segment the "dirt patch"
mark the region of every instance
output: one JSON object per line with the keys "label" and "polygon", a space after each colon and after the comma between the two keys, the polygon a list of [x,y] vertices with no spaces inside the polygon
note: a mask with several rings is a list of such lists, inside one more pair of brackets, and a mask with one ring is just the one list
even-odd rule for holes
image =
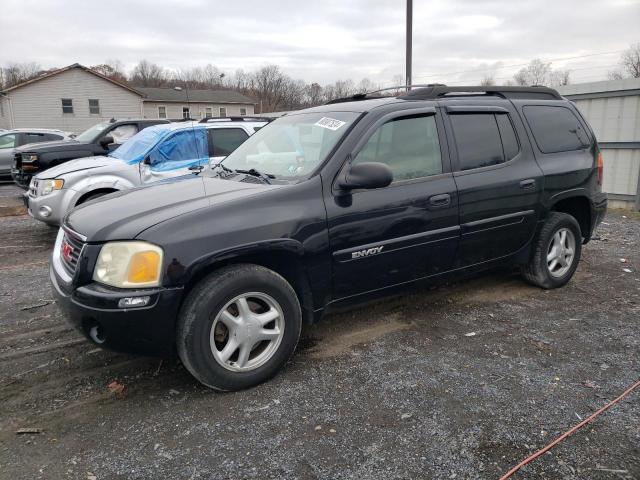
{"label": "dirt patch", "polygon": [[400,314],[394,314],[375,323],[363,325],[356,323],[343,323],[339,328],[329,330],[320,328],[314,338],[314,346],[308,350],[308,354],[314,358],[322,359],[334,357],[343,354],[351,352],[355,346],[375,341],[384,336],[409,328],[413,325],[399,320]]}

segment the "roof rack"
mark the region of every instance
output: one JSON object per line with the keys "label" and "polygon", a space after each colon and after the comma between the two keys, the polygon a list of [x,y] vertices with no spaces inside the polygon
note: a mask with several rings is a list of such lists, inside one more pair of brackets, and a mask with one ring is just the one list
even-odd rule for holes
{"label": "roof rack", "polygon": [[199,123],[217,122],[232,121],[260,121],[269,122],[274,120],[273,118],[253,116],[229,116],[227,117],[211,117],[200,119]]}
{"label": "roof rack", "polygon": [[551,99],[562,100],[561,95],[554,89],[542,86],[461,86],[432,85],[427,87],[411,90],[397,97],[402,99],[411,100],[436,99],[451,96],[477,95],[479,94],[499,96],[503,98],[516,99]]}
{"label": "roof rack", "polygon": [[332,104],[364,100],[370,98],[381,98],[385,95],[379,95],[380,92],[391,91],[397,91],[401,89],[407,89],[404,93],[395,97],[406,100],[417,100],[436,99],[448,96],[481,95],[492,95],[514,99],[520,98],[537,99],[562,99],[561,95],[555,90],[544,86],[449,86],[442,84],[423,84],[421,85],[404,85],[384,88],[370,92],[360,93],[347,97],[335,99],[326,103],[327,105]]}

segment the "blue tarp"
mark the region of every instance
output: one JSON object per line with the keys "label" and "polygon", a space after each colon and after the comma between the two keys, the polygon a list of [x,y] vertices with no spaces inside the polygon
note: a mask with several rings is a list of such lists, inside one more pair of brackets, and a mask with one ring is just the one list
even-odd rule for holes
{"label": "blue tarp", "polygon": [[205,130],[201,128],[199,129],[190,129],[177,132],[162,141],[149,153],[151,169],[155,171],[168,171],[183,168],[208,162],[208,144]]}
{"label": "blue tarp", "polygon": [[131,164],[137,164],[149,155],[152,171],[169,171],[207,163],[209,156],[206,132],[205,128],[190,128],[173,132],[167,130],[165,125],[146,128],[130,139],[109,155],[112,157],[117,158]]}

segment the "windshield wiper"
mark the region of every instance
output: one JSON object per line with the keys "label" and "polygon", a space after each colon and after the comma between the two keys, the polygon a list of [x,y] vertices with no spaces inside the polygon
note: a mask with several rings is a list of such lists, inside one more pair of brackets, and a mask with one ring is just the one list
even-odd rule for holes
{"label": "windshield wiper", "polygon": [[276,179],[275,175],[266,173],[263,173],[254,168],[252,168],[247,170],[239,169],[233,170],[237,173],[246,174],[260,178],[268,184],[272,184],[271,183],[270,179]]}

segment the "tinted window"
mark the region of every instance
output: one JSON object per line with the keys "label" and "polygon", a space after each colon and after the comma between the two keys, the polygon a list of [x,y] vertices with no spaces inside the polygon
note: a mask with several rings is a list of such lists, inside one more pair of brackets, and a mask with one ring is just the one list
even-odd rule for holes
{"label": "tinted window", "polygon": [[564,107],[544,106],[525,106],[523,109],[525,116],[535,138],[537,144],[541,151],[545,153],[550,153],[582,149],[590,145],[589,137],[582,127],[578,119],[570,109]]}
{"label": "tinted window", "polygon": [[248,138],[248,134],[242,129],[231,128],[229,129],[210,129],[209,132],[213,147],[213,156],[227,156]]}
{"label": "tinted window", "polygon": [[503,149],[497,122],[494,114],[460,114],[450,116],[453,127],[457,147],[460,170],[466,170],[504,163]]}
{"label": "tinted window", "polygon": [[425,116],[395,119],[382,125],[369,139],[363,148],[357,155],[352,163],[373,162],[379,162],[387,164],[392,170],[394,177],[394,181],[399,181],[425,177],[442,173],[442,161],[436,126],[435,116]]}
{"label": "tinted window", "polygon": [[497,114],[495,117],[498,124],[500,134],[503,146],[504,154],[506,161],[513,159],[519,151],[519,146],[513,126],[509,118],[508,114]]}
{"label": "tinted window", "polygon": [[24,136],[24,142],[25,144],[42,142],[46,140],[46,138],[44,134],[40,133],[25,133]]}
{"label": "tinted window", "polygon": [[45,135],[46,141],[51,141],[62,140],[63,138],[63,136],[61,135],[51,134],[47,134]]}

